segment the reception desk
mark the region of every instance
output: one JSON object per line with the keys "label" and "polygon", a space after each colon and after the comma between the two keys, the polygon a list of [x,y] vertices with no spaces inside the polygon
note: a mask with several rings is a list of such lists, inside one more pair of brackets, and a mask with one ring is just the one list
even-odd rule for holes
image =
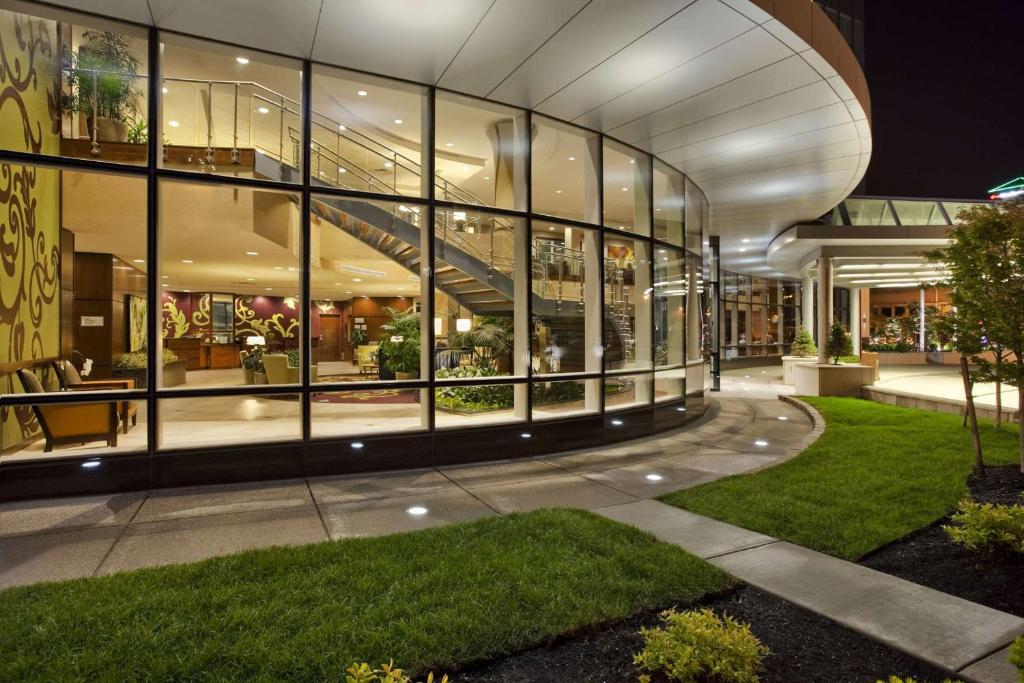
{"label": "reception desk", "polygon": [[165,348],[173,352],[180,360],[184,362],[186,371],[191,371],[203,369],[200,349],[201,339],[197,337],[182,337],[180,338],[166,338],[163,342]]}
{"label": "reception desk", "polygon": [[200,356],[204,369],[217,369],[238,368],[241,364],[239,355],[242,345],[233,343],[207,343],[203,342],[200,347]]}

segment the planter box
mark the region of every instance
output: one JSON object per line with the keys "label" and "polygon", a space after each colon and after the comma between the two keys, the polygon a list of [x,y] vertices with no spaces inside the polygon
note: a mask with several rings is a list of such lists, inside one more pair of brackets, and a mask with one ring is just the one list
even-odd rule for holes
{"label": "planter box", "polygon": [[[960,353],[949,351],[931,351],[926,353],[928,364],[959,366],[960,360]],[[990,362],[994,362],[994,354],[989,351],[979,355]]]}
{"label": "planter box", "polygon": [[817,356],[812,357],[782,356],[783,376],[783,384],[791,386],[795,385],[795,378],[794,369],[797,365],[804,364],[817,364]]}
{"label": "planter box", "polygon": [[[186,380],[186,366],[184,361],[178,360],[163,366],[162,387],[167,388],[184,384]],[[112,369],[112,377],[122,379],[131,379],[135,381],[135,387],[139,389],[147,387],[147,368],[116,368]]]}
{"label": "planter box", "polygon": [[927,356],[927,352],[915,351],[907,352],[871,352],[877,354],[880,366],[905,365],[925,365],[928,363]]}
{"label": "planter box", "polygon": [[861,387],[874,384],[874,369],[870,366],[858,364],[797,364],[795,368],[795,391],[796,395],[821,396],[844,396],[861,397]]}

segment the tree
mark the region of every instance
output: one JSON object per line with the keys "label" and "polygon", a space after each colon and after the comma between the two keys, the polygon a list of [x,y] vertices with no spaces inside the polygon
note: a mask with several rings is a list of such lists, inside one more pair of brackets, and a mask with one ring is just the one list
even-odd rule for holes
{"label": "tree", "polygon": [[[957,336],[966,335],[977,338],[966,345],[958,343],[975,368],[969,372],[975,381],[1004,383],[1018,389],[1019,448],[1022,472],[1024,469],[1024,196],[991,205],[980,205],[961,211],[958,217],[960,222],[949,233],[949,244],[928,254],[932,261],[943,264],[949,275],[946,283],[952,290],[952,302],[956,310]],[[997,351],[998,359],[981,354],[988,350]]]}
{"label": "tree", "polygon": [[812,357],[817,355],[817,348],[813,339],[809,331],[800,325],[791,346],[791,352],[793,356],[802,357]]}
{"label": "tree", "polygon": [[846,331],[844,326],[837,320],[832,322],[828,331],[828,335],[826,345],[826,354],[833,359],[833,364],[838,365],[841,357],[852,354],[852,346],[850,338]]}
{"label": "tree", "polygon": [[964,417],[964,425],[970,424],[975,461],[976,475],[985,476],[985,467],[973,393],[974,380],[969,369],[968,357],[981,351],[982,345],[980,329],[975,320],[963,309],[955,309],[937,316],[934,323],[938,332],[950,338],[953,348],[960,353],[960,368],[964,389],[966,407]]}

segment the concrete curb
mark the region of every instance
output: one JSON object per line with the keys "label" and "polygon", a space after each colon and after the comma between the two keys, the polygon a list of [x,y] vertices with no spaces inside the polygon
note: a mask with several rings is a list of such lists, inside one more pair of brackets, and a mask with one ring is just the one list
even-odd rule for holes
{"label": "concrete curb", "polygon": [[811,445],[825,432],[826,426],[824,419],[818,411],[811,405],[801,400],[791,396],[780,394],[777,398],[783,402],[793,406],[803,412],[811,419],[813,426],[811,432],[807,435],[798,443],[791,447],[790,451],[787,455],[786,460],[794,457]]}

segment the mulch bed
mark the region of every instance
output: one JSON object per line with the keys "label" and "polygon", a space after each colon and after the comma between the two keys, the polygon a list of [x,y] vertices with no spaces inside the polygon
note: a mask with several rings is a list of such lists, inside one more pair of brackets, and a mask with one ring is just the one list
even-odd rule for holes
{"label": "mulch bed", "polygon": [[[877,550],[861,559],[862,565],[959,597],[1019,616],[1024,617],[1024,556],[1010,554],[968,551],[953,543],[940,527],[949,521],[945,519]],[[975,501],[1003,504],[1019,503],[1024,487],[1024,476],[1017,465],[1002,467],[990,467],[985,478],[971,477],[967,483]]]}
{"label": "mulch bed", "polygon": [[[825,682],[831,683],[861,682],[873,683],[892,674],[911,676],[923,681],[940,681],[948,676],[944,672],[821,617],[757,589],[745,586],[725,595],[706,600],[702,604],[751,624],[752,631],[771,649],[759,680],[766,683]],[[650,612],[464,671],[453,679],[460,683],[506,683],[543,682],[604,683],[637,681],[637,674],[631,656],[642,648],[642,641],[637,632],[641,626],[652,626],[658,623],[657,612]],[[654,682],[667,680],[654,676]]]}

